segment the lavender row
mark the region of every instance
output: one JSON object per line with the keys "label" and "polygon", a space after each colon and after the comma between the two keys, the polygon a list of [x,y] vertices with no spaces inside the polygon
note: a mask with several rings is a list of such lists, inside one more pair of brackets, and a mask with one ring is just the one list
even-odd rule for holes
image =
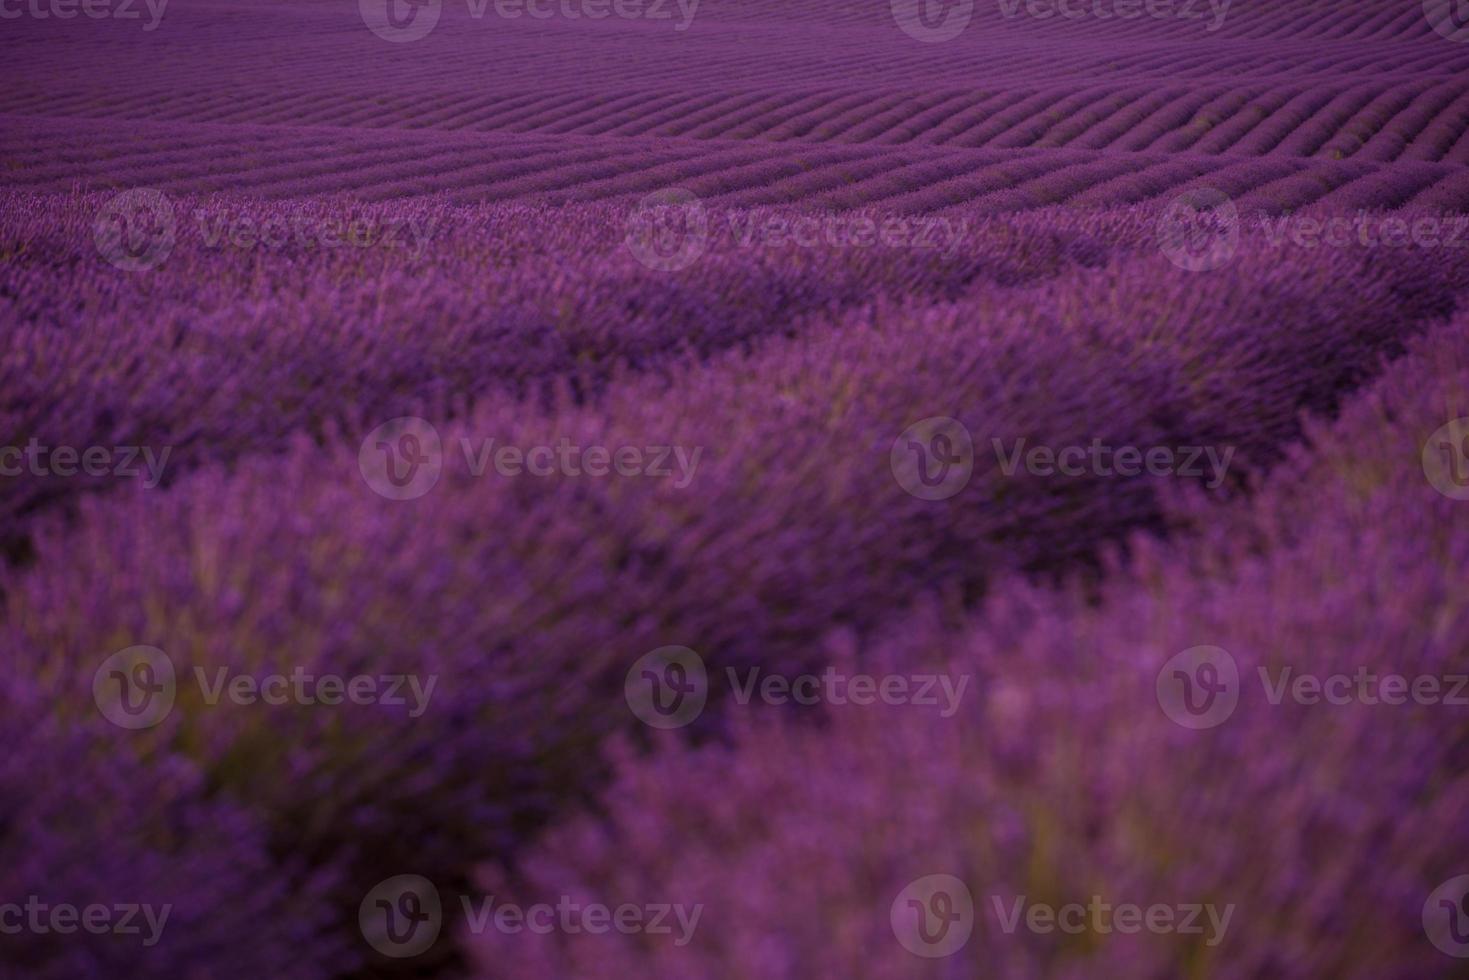
{"label": "lavender row", "polygon": [[[1103,262],[1118,239],[1137,239],[1138,225],[1096,215],[1058,224],[904,219],[909,233],[854,246],[828,234],[829,216],[714,212],[707,215],[705,248],[684,268],[672,268],[653,250],[636,253],[628,244],[630,209],[601,206],[575,208],[467,207],[140,197],[123,206],[101,194],[64,197],[11,194],[0,200],[0,249],[12,256],[0,272],[0,316],[8,339],[0,358],[0,441],[8,474],[0,484],[0,513],[9,523],[88,490],[114,486],[121,469],[151,487],[205,463],[276,450],[290,434],[353,426],[359,417],[456,410],[494,390],[534,396],[552,379],[574,378],[578,392],[593,392],[619,372],[675,369],[677,364],[801,329],[801,323],[886,294],[952,299],[976,289],[1012,286],[1047,278],[1074,264]],[[137,239],[137,255],[97,244],[118,229]],[[802,238],[793,242],[791,223],[807,219],[817,235]],[[863,218],[851,214],[836,231],[849,233]]]}
{"label": "lavender row", "polygon": [[[526,832],[598,778],[601,741],[637,725],[621,694],[625,674],[646,652],[675,643],[711,653],[713,668],[796,670],[817,660],[832,631],[866,633],[924,594],[964,598],[1006,569],[1065,567],[1129,530],[1159,521],[1167,476],[1091,472],[1079,477],[1006,467],[989,449],[993,440],[1044,447],[1232,448],[1231,487],[1276,459],[1302,407],[1323,407],[1451,299],[1454,269],[1338,250],[1284,262],[1265,254],[1242,257],[1238,276],[1193,276],[1156,257],[1058,277],[1058,290],[981,293],[948,305],[881,301],[745,355],[725,354],[670,381],[651,375],[621,377],[590,405],[563,390],[545,412],[507,395],[485,398],[469,417],[321,445],[299,432],[284,450],[189,474],[162,493],[121,493],[85,500],[76,522],[41,521],[33,567],[6,573],[2,653],[63,719],[94,715],[97,677],[117,704],[160,715],[97,749],[149,758],[175,753],[201,770],[212,792],[259,815],[273,852],[342,882],[331,907],[351,910],[362,889],[395,869],[414,868],[452,885],[480,857],[512,855]],[[967,482],[946,500],[929,499],[893,456],[904,430],[923,416],[949,416],[973,435]],[[566,444],[580,466],[535,476],[533,460],[558,458]],[[330,708],[318,694],[322,677],[335,677]],[[343,698],[355,681],[367,698]]]}
{"label": "lavender row", "polygon": [[562,905],[698,910],[694,929],[601,929],[581,911],[551,918],[462,917],[458,928],[484,976],[867,976],[1395,977],[1447,975],[1469,951],[1469,836],[1464,749],[1469,736],[1464,643],[1469,575],[1469,346],[1462,317],[1415,348],[1333,425],[1314,424],[1307,441],[1244,508],[1196,507],[1197,535],[1175,545],[1141,541],[1133,565],[1109,578],[1098,596],[1044,592],[1007,580],[965,630],[947,630],[922,614],[877,645],[835,647],[827,668],[880,680],[946,677],[958,700],[827,699],[819,727],[773,711],[742,713],[732,744],[694,746],[669,733],[651,759],[617,749],[618,775],[593,815],[568,820],[518,860],[514,873],[487,867],[479,883],[501,912]]}

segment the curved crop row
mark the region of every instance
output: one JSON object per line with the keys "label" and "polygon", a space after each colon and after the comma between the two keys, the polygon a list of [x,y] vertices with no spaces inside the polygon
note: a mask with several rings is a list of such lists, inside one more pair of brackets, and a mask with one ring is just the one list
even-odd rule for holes
{"label": "curved crop row", "polygon": [[[796,669],[813,661],[832,629],[873,630],[921,594],[972,595],[1003,569],[1065,567],[1113,538],[1162,518],[1160,478],[1059,477],[1003,469],[990,445],[1025,438],[1033,445],[1210,446],[1234,453],[1230,485],[1278,457],[1302,410],[1327,408],[1422,319],[1447,310],[1451,267],[1437,280],[1427,263],[1340,252],[1242,256],[1239,277],[1193,277],[1154,257],[1066,275],[1062,288],[984,292],[950,304],[880,302],[744,357],[726,356],[667,381],[649,376],[616,379],[592,406],[562,401],[543,413],[512,397],[488,398],[465,420],[441,425],[436,484],[423,499],[396,501],[367,464],[383,446],[294,440],[284,451],[189,475],[159,494],[119,493],[85,501],[74,528],[47,521],[36,533],[36,562],[6,575],[0,650],[18,677],[50,679],[50,711],[70,717],[91,712],[92,678],[106,652],[142,643],[162,649],[180,680],[177,705],[156,728],[119,734],[100,751],[178,752],[200,767],[221,798],[245,801],[267,821],[273,854],[349,872],[331,899],[351,929],[356,902],[376,880],[412,868],[452,886],[475,859],[510,856],[526,830],[597,779],[600,741],[635,724],[620,693],[624,674],[643,653],[673,643],[713,654],[712,668]],[[415,677],[437,691],[418,715],[382,704],[343,707],[242,705],[209,700],[207,680],[298,672]],[[951,500],[918,499],[896,480],[890,457],[899,434],[923,415],[955,417],[970,428],[975,446],[972,477]],[[668,479],[474,472],[487,438],[500,447],[681,448]],[[423,443],[388,442],[422,462]]]}
{"label": "curved crop row", "polygon": [[[944,299],[1053,276],[1076,263],[1100,264],[1111,246],[1093,240],[1086,216],[1048,230],[1026,220],[1026,234],[1002,239],[961,217],[934,226],[923,247],[849,247],[841,237],[805,248],[763,237],[771,221],[815,217],[804,212],[707,212],[708,250],[686,269],[665,271],[640,264],[626,245],[629,211],[607,206],[550,210],[313,202],[268,203],[212,198],[174,198],[177,242],[156,268],[130,273],[108,266],[92,241],[92,223],[108,198],[94,195],[65,198],[13,196],[3,206],[0,248],[14,257],[0,273],[0,315],[11,325],[0,361],[0,446],[145,447],[166,459],[167,479],[200,465],[278,449],[291,434],[350,428],[359,418],[447,410],[501,388],[534,396],[553,379],[574,379],[579,391],[590,394],[617,372],[653,370],[798,331],[807,317],[825,317],[883,295]],[[12,521],[91,486],[105,488],[117,480],[27,472],[0,478],[0,514]]]}
{"label": "curved crop row", "polygon": [[[1399,364],[1333,426],[1315,426],[1310,443],[1240,512],[1195,508],[1196,533],[1179,548],[1149,546],[1102,588],[1100,603],[1007,583],[966,632],[952,633],[919,619],[877,649],[835,654],[837,670],[880,676],[931,673],[972,681],[951,717],[915,704],[828,705],[819,728],[764,713],[739,726],[732,747],[665,742],[650,760],[618,751],[619,771],[598,812],[563,824],[517,862],[515,874],[488,868],[480,883],[501,903],[525,907],[566,894],[581,903],[702,906],[692,937],[486,930],[462,937],[487,978],[551,975],[625,977],[967,976],[1305,978],[1446,975],[1452,961],[1432,944],[1460,941],[1424,930],[1441,913],[1434,889],[1466,871],[1469,724],[1462,706],[1469,532],[1462,507],[1425,481],[1420,456],[1437,428],[1469,413],[1469,326],[1461,317]],[[964,881],[973,903],[933,906],[969,938],[947,958],[919,960],[894,937],[908,883],[938,873]],[[1174,654],[1203,645],[1224,651],[1210,654],[1239,699],[1193,731],[1171,721],[1159,690]],[[1122,929],[1122,919],[1086,917],[1081,929],[1006,924],[1016,907],[1098,903],[1213,907],[1197,929]],[[1293,681],[1349,678],[1324,687],[1332,700]]]}

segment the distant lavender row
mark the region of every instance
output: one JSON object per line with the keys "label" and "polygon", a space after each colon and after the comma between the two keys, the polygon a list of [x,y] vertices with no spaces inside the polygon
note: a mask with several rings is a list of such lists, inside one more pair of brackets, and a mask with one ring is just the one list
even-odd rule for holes
{"label": "distant lavender row", "polygon": [[[1333,83],[1298,86],[1230,77],[1157,93],[1156,82],[1049,82],[1037,92],[1006,81],[1000,92],[880,96],[880,89],[837,97],[821,91],[774,93],[751,108],[752,94],[740,91],[698,98],[629,97],[651,116],[608,131],[603,96],[532,97],[522,106],[491,97],[483,112],[446,125],[489,130],[471,133],[399,128],[403,114],[422,118],[423,103],[408,98],[385,120],[377,81],[364,80],[358,97],[315,92],[292,101],[275,127],[220,113],[205,124],[188,121],[202,106],[189,98],[140,98],[152,119],[6,116],[9,140],[0,163],[17,193],[155,187],[176,195],[232,194],[281,200],[336,194],[360,200],[457,205],[627,204],[672,185],[686,187],[720,208],[783,206],[829,210],[860,208],[917,215],[956,205],[978,215],[1062,203],[1077,208],[1167,201],[1196,179],[1223,186],[1273,213],[1310,206],[1349,210],[1401,206],[1469,209],[1467,97],[1452,79],[1402,79],[1333,100]],[[295,114],[320,97],[320,116],[337,120],[326,128],[294,128]],[[1106,119],[1088,126],[1073,117],[1078,106],[1106,112]],[[1466,52],[1447,45],[1455,60],[1434,73],[1462,71]],[[1340,85],[1351,85],[1366,67],[1354,59]],[[723,107],[702,125],[706,102]],[[281,103],[255,93],[272,110]]]}
{"label": "distant lavender row", "polygon": [[[7,337],[0,359],[0,447],[145,447],[164,462],[165,480],[204,463],[277,450],[291,433],[351,429],[360,418],[416,411],[439,415],[498,388],[536,394],[551,379],[571,379],[582,393],[600,387],[614,373],[658,368],[799,329],[802,322],[885,294],[944,299],[1049,277],[1074,263],[1103,263],[1118,242],[1139,241],[1142,223],[1097,212],[1068,219],[949,222],[932,247],[766,247],[735,235],[773,215],[712,213],[709,251],[685,270],[646,268],[625,246],[628,210],[609,206],[558,209],[424,205],[371,206],[327,200],[272,204],[230,199],[173,199],[177,241],[151,268],[127,273],[106,263],[94,241],[94,224],[108,196],[0,196],[0,319]],[[0,480],[0,516],[8,522],[86,490],[116,484],[110,473],[69,475],[27,471]]]}
{"label": "distant lavender row", "polygon": [[[385,500],[364,483],[357,442],[318,444],[299,432],[279,455],[245,455],[233,468],[207,467],[157,494],[125,492],[84,500],[77,523],[41,521],[33,567],[7,572],[0,654],[65,717],[93,713],[91,681],[107,653],[143,643],[165,650],[180,679],[176,707],[155,729],[117,733],[113,751],[184,754],[227,799],[247,800],[266,823],[273,853],[348,872],[332,901],[349,907],[374,880],[408,867],[453,883],[474,859],[510,856],[524,832],[596,778],[601,740],[635,724],[620,694],[622,677],[641,654],[672,643],[707,651],[713,665],[792,669],[817,660],[830,630],[874,628],[926,591],[963,595],[1007,568],[1058,568],[1161,514],[1157,478],[1006,476],[988,453],[991,437],[1045,445],[1232,446],[1238,453],[1233,483],[1277,457],[1302,407],[1326,408],[1422,319],[1448,308],[1453,267],[1342,251],[1240,257],[1239,278],[1185,274],[1158,256],[1059,276],[1056,289],[980,292],[956,304],[878,302],[745,355],[730,352],[669,380],[648,375],[618,378],[590,405],[562,392],[544,413],[506,393],[485,397],[469,418],[442,423],[439,484],[418,501]],[[313,673],[438,677],[437,694],[420,716],[384,705],[248,707],[209,701],[202,676]],[[501,446],[681,447],[704,452],[688,483],[620,477],[475,475],[459,447],[492,438]],[[947,501],[920,500],[898,485],[888,455],[900,432],[924,415],[950,415],[968,424],[979,450],[968,486]]]}
{"label": "distant lavender row", "polygon": [[[1198,535],[1179,548],[1142,542],[1133,567],[1106,582],[1099,603],[1007,581],[965,633],[945,632],[920,617],[877,648],[834,658],[842,670],[969,676],[968,698],[950,718],[913,705],[829,706],[819,729],[766,714],[738,731],[734,746],[690,747],[670,735],[651,760],[616,751],[620,772],[597,811],[559,826],[511,874],[488,868],[479,882],[504,908],[572,897],[583,904],[703,903],[693,941],[676,946],[671,937],[484,927],[465,939],[485,977],[914,977],[1397,977],[1449,975],[1469,944],[1445,922],[1465,889],[1438,891],[1469,871],[1469,785],[1464,756],[1469,730],[1461,683],[1469,618],[1469,505],[1431,487],[1420,459],[1438,427],[1469,414],[1469,323],[1461,317],[1394,367],[1333,426],[1313,425],[1309,441],[1245,508],[1197,510]],[[1199,646],[1214,646],[1215,679],[1195,667],[1194,679],[1225,693],[1197,729],[1173,723],[1161,684],[1174,655]],[[1089,911],[1098,904],[1167,907],[1167,929]],[[909,884],[939,873],[958,877],[969,894],[949,886],[945,905]],[[1088,909],[1059,920],[1030,914],[1073,903]],[[1303,675],[1319,686],[1272,699],[1270,684],[1288,692]],[[1395,696],[1381,678],[1406,678]],[[1381,686],[1355,686],[1364,670]]]}

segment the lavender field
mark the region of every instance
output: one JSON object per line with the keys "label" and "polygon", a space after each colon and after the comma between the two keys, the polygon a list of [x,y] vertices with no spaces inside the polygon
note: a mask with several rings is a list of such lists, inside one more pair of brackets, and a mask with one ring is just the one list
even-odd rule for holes
{"label": "lavender field", "polygon": [[0,738],[0,978],[710,978],[1469,978],[1469,2],[1426,0],[0,0]]}

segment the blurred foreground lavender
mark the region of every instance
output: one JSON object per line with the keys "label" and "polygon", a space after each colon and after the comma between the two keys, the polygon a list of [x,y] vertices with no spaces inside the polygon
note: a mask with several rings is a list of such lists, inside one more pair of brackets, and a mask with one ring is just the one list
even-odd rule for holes
{"label": "blurred foreground lavender", "polygon": [[[1303,642],[1276,606],[1286,585],[1232,582],[1292,567],[1317,499],[1271,490],[1249,517],[1224,519],[1300,436],[1302,411],[1326,412],[1453,307],[1466,275],[1451,253],[1263,247],[1252,237],[1226,274],[1199,276],[1168,261],[1152,239],[1155,209],[1033,213],[941,255],[831,249],[791,254],[727,244],[678,277],[657,276],[627,255],[609,209],[454,209],[442,218],[462,230],[429,246],[446,271],[367,253],[269,254],[233,263],[186,244],[147,274],[95,271],[82,199],[41,199],[56,215],[11,216],[6,316],[19,325],[5,354],[10,444],[172,448],[171,469],[159,485],[24,474],[4,482],[14,526],[0,647],[16,675],[4,690],[29,746],[6,778],[38,814],[57,793],[56,768],[109,767],[129,832],[50,833],[42,816],[5,823],[6,847],[35,858],[14,866],[16,893],[42,890],[50,869],[87,864],[99,834],[124,860],[161,870],[135,886],[190,910],[271,909],[238,930],[230,913],[180,917],[159,943],[180,961],[306,976],[386,968],[362,941],[357,905],[380,880],[412,871],[445,890],[449,932],[463,927],[454,898],[486,861],[512,866],[545,822],[587,799],[607,775],[602,748],[613,735],[647,740],[622,682],[640,656],[678,644],[701,652],[711,671],[819,669],[832,655],[864,666],[946,660],[954,640],[923,625],[897,646],[875,640],[941,608],[944,620],[1003,585],[956,662],[984,680],[970,693],[983,701],[930,730],[928,720],[831,721],[851,735],[753,730],[704,795],[698,775],[656,776],[660,794],[627,814],[610,802],[626,851],[656,839],[688,864],[629,864],[579,838],[547,845],[570,863],[562,872],[530,851],[530,886],[696,892],[722,923],[673,959],[570,945],[576,968],[731,975],[752,956],[764,973],[815,973],[828,945],[897,976],[906,961],[867,930],[874,903],[917,859],[1019,887],[1244,891],[1252,921],[1285,922],[1228,839],[1195,859],[1187,835],[1274,817],[1310,839],[1321,832],[1279,774],[1314,765],[1345,721],[1242,711],[1232,727],[1190,742],[1133,688],[1173,646],[1237,646],[1244,670],[1265,655],[1257,644]],[[1210,447],[1232,460],[1206,497],[1182,507],[1173,476],[1010,472],[992,445]],[[386,702],[244,704],[210,691],[278,675],[408,678],[433,688],[417,710]],[[678,448],[679,478],[484,469],[492,438],[499,447]],[[893,470],[895,440],[924,418],[957,419],[973,440],[968,481],[946,500],[926,499]],[[1042,597],[1015,583],[1019,572],[1072,573],[1142,529],[1187,539],[1182,551],[1090,583],[1112,596],[1099,613]],[[775,864],[751,872],[804,913],[749,882],[722,881],[727,849],[737,865],[744,829],[704,836],[669,814],[665,832],[620,828],[642,814],[705,806],[768,820]],[[99,722],[93,683],[156,685],[161,662],[103,670],[110,654],[147,644],[168,659],[177,697],[150,728]],[[1304,918],[1281,970],[1328,969],[1338,919]],[[1408,711],[1373,722],[1385,727],[1351,764],[1385,767],[1381,754],[1434,735]],[[1415,446],[1392,429],[1365,442],[1394,447],[1384,500],[1417,500]],[[1322,599],[1282,607],[1315,618],[1335,616],[1349,657],[1378,626]],[[65,974],[90,947],[28,942],[18,962]],[[485,221],[500,229],[484,295],[462,293]],[[688,733],[720,740],[745,722],[718,693]],[[1200,952],[1127,946],[1142,974],[1183,967]],[[1362,801],[1353,833],[1398,818],[1403,790]],[[1408,633],[1431,609],[1408,573],[1392,592]],[[1386,861],[1396,902],[1418,886],[1431,857]],[[787,831],[826,854],[788,889]],[[557,953],[483,941],[486,966]],[[1412,571],[1406,527],[1372,555]],[[425,415],[404,436],[371,434],[395,415]],[[911,832],[857,818],[877,805],[882,822],[916,808]],[[153,949],[124,947],[117,962],[153,969]],[[446,965],[456,944],[449,937],[416,962]],[[400,450],[415,457],[407,482],[387,480]],[[1443,500],[1407,509],[1415,521],[1448,516]],[[1321,524],[1320,535],[1357,533],[1352,514]],[[1052,954],[1018,942],[1014,971]],[[238,821],[239,833],[154,829]],[[1300,580],[1366,560],[1339,554]],[[1462,565],[1426,566],[1444,590]],[[398,500],[423,463],[434,481]],[[1247,949],[1239,975],[1274,968]],[[1279,531],[1270,515],[1294,507],[1302,519]],[[688,764],[676,753],[648,763],[654,773]],[[806,773],[809,756],[852,762]]]}

